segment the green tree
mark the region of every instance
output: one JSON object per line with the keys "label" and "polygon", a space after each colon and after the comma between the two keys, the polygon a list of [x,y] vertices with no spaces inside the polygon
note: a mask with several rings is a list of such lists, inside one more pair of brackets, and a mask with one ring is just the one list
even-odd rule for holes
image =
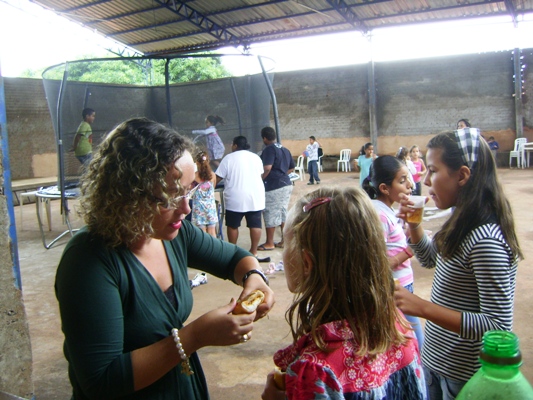
{"label": "green tree", "polygon": [[[223,66],[219,57],[194,57],[189,58],[177,58],[170,60],[169,67],[169,77],[170,83],[188,82],[222,78],[231,76],[228,70]],[[164,68],[165,64],[164,60],[156,60],[154,63],[154,71],[164,79]]]}
{"label": "green tree", "polygon": [[[96,61],[88,57],[87,59],[70,63],[68,68],[69,80],[88,82],[92,82],[139,85],[163,85],[165,81],[164,73],[166,59],[121,59]],[[169,83],[175,83],[214,79],[232,76],[222,64],[219,57],[191,57],[171,59],[169,65]],[[61,79],[64,71],[64,64],[46,72],[45,79]]]}

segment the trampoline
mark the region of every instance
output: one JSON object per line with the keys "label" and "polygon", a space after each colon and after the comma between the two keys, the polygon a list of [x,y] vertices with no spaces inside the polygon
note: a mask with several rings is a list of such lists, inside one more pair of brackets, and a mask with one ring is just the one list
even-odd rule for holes
{"label": "trampoline", "polygon": [[[70,150],[78,127],[81,121],[81,112],[85,107],[96,110],[96,118],[92,126],[93,152],[109,131],[124,120],[135,117],[145,117],[164,124],[193,140],[192,130],[205,129],[205,118],[209,115],[218,115],[225,119],[225,125],[217,125],[218,133],[225,146],[225,154],[230,153],[233,137],[241,135],[247,137],[252,152],[260,152],[264,146],[259,132],[264,126],[271,125],[271,114],[280,140],[276,101],[272,85],[275,74],[266,70],[260,56],[241,56],[257,62],[259,74],[180,83],[173,83],[169,77],[169,66],[175,59],[197,57],[221,57],[224,55],[177,55],[165,57],[122,57],[72,61],[50,67],[43,72],[43,82],[54,129],[57,147],[58,167],[57,195],[61,201],[61,211],[71,233],[68,216],[70,211],[68,201],[70,197],[67,187],[77,186],[82,174],[82,166]],[[106,67],[113,63],[126,63],[139,72],[131,75],[129,83],[95,82],[83,81],[73,75],[80,76],[79,72],[93,63],[103,63]],[[150,67],[153,60],[165,60],[164,72]],[[68,232],[64,233],[47,245],[43,238],[43,243],[47,249]],[[205,142],[197,139],[194,144],[200,149]]]}

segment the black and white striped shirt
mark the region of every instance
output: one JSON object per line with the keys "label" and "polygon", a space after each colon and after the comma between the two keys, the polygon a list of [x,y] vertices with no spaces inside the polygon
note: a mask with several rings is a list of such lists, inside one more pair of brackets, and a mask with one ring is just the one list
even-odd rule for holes
{"label": "black and white striped shirt", "polygon": [[433,242],[425,235],[417,245],[410,244],[424,268],[436,268],[432,287],[431,302],[461,312],[461,320],[460,335],[445,329],[427,320],[425,330],[425,341],[422,353],[423,365],[445,377],[466,382],[480,367],[478,358],[482,343],[482,335],[489,330],[504,330],[508,331],[512,330],[513,309],[518,259],[513,255],[498,225],[491,222],[476,228],[467,236],[465,241],[451,259],[444,259],[437,253]]}

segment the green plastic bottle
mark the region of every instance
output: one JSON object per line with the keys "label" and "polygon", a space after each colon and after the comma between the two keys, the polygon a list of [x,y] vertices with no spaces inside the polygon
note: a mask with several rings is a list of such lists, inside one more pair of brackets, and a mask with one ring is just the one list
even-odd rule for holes
{"label": "green plastic bottle", "polygon": [[483,347],[480,353],[481,368],[472,377],[463,388],[456,399],[459,400],[496,400],[500,399],[505,400],[533,400],[533,388],[522,374],[519,369],[522,363],[522,357],[519,348],[519,340],[515,333],[503,331],[487,331],[483,337]]}

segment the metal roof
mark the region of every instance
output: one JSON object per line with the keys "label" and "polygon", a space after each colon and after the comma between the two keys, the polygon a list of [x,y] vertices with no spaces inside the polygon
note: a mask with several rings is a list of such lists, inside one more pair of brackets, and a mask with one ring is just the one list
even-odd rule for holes
{"label": "metal roof", "polygon": [[230,46],[248,46],[255,43],[338,32],[355,31],[370,32],[373,28],[469,18],[508,15],[515,21],[519,15],[533,11],[533,0],[296,0],[187,0],[183,1],[167,0],[31,0],[36,3],[68,19],[98,32],[146,55],[157,55],[187,53]]}

